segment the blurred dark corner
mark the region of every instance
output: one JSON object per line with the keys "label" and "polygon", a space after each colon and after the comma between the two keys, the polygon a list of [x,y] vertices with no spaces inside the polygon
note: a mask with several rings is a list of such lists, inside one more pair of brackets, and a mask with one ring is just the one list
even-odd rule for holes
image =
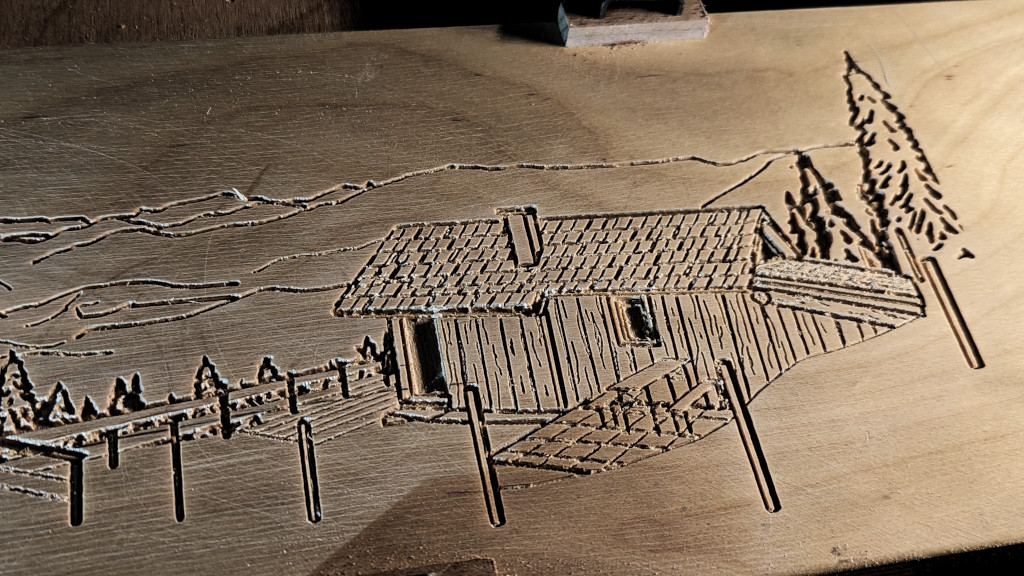
{"label": "blurred dark corner", "polygon": [[[356,30],[496,24],[531,21],[548,17],[556,3],[550,0],[467,1],[463,0],[158,0],[0,0],[0,48],[36,46],[235,37]],[[708,12],[714,12],[842,6],[884,3],[879,1],[768,0],[759,2],[728,0],[706,0]]]}

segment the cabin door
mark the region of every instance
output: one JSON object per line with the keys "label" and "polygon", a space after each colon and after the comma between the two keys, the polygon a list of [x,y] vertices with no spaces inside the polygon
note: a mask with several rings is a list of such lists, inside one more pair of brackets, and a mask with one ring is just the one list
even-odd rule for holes
{"label": "cabin door", "polygon": [[403,342],[405,346],[408,381],[410,385],[410,393],[414,396],[434,396],[447,394],[447,380],[444,369],[444,356],[438,331],[437,318],[433,317],[403,317],[401,322]]}

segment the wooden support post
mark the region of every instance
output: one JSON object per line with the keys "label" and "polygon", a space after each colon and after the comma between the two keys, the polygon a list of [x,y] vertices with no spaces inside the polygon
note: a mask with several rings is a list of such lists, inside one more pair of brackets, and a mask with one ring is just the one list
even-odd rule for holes
{"label": "wooden support post", "polygon": [[778,497],[748,409],[743,399],[732,362],[728,359],[720,359],[718,363],[719,373],[724,382],[736,423],[750,463],[753,470],[764,505],[767,511],[776,512],[781,509]]}
{"label": "wooden support post", "polygon": [[937,261],[933,256],[927,256],[922,261],[928,280],[940,302],[941,306],[965,359],[971,368],[979,369],[984,367],[984,363],[971,333],[967,326],[959,308]]}
{"label": "wooden support post", "polygon": [[229,439],[232,437],[233,427],[231,420],[231,407],[230,396],[227,390],[223,390],[218,393],[221,429],[221,435],[223,439]]}
{"label": "wooden support post", "polygon": [[351,397],[351,391],[347,373],[347,361],[339,357],[335,362],[338,372],[342,395],[343,398],[347,399]]}
{"label": "wooden support post", "polygon": [[286,389],[290,414],[298,414],[297,393],[295,383],[295,371],[289,370],[286,375]]}
{"label": "wooden support post", "polygon": [[172,419],[169,424],[172,462],[173,486],[174,492],[175,514],[177,522],[182,522],[185,518],[185,506],[184,501],[183,478],[180,431],[179,428],[179,419]]}
{"label": "wooden support post", "polygon": [[116,429],[110,429],[105,432],[105,438],[107,446],[108,456],[108,468],[113,470],[119,468],[119,429],[115,428]]}
{"label": "wooden support post", "polygon": [[316,465],[315,448],[311,425],[309,418],[302,418],[298,421],[297,428],[299,449],[303,478],[305,502],[308,520],[312,523],[317,523],[322,519],[322,515]]}
{"label": "wooden support post", "polygon": [[70,524],[73,526],[78,526],[82,524],[84,517],[84,457],[74,457],[68,459],[70,466],[69,482],[70,512]]}
{"label": "wooden support post", "polygon": [[479,387],[475,384],[466,384],[464,388],[464,395],[468,418],[468,423],[470,427],[485,500],[491,525],[497,527],[504,525],[506,520],[502,503],[499,483],[491,454],[489,440],[484,419]]}

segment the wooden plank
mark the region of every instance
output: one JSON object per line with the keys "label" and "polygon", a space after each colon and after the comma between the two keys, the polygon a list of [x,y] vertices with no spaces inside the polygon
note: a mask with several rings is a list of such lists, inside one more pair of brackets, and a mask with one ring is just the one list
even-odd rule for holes
{"label": "wooden plank", "polygon": [[489,378],[490,374],[486,365],[483,339],[477,324],[477,319],[469,317],[458,321],[459,330],[462,341],[462,351],[465,357],[467,377],[468,381],[463,384],[477,383],[480,388],[481,398],[485,409],[492,410],[498,405],[498,399]]}
{"label": "wooden plank", "polygon": [[579,309],[581,326],[584,330],[589,352],[597,379],[598,391],[606,389],[618,381],[615,369],[615,361],[613,357],[613,349],[615,345],[615,337],[613,331],[608,330],[607,318],[599,302],[600,296],[578,297],[577,302]]}
{"label": "wooden plank", "polygon": [[659,325],[666,357],[686,360],[686,355],[680,356],[678,337],[680,322],[678,318],[678,310],[673,301],[671,306],[667,301],[668,295],[657,294],[650,297],[652,313]]}
{"label": "wooden plank", "polygon": [[844,344],[839,327],[835,319],[819,314],[814,314],[813,317],[819,334],[823,343],[825,350],[829,352],[842,349]]}
{"label": "wooden plank", "polygon": [[555,352],[557,356],[557,365],[559,372],[559,378],[563,400],[563,405],[567,408],[579,404],[582,400],[579,393],[578,384],[582,376],[581,362],[575,351],[572,341],[566,336],[561,305],[558,300],[554,299],[548,305],[547,316],[546,320]]}
{"label": "wooden plank", "polygon": [[813,353],[814,347],[810,341],[812,336],[806,332],[806,328],[800,321],[797,312],[789,308],[783,307],[777,307],[777,312],[782,322],[787,341],[792,347],[794,353],[793,364],[806,358]]}
{"label": "wooden plank", "polygon": [[748,398],[764,387],[769,380],[760,349],[757,343],[755,334],[749,325],[744,300],[745,294],[730,293],[721,294],[721,301],[722,308],[726,315],[737,351],[736,368],[741,371],[748,386]]}
{"label": "wooden plank", "polygon": [[558,318],[566,343],[566,352],[572,356],[576,371],[577,377],[573,383],[575,387],[577,400],[582,401],[594,397],[599,390],[595,363],[593,358],[584,320],[581,315],[577,298],[560,298],[555,301]]}
{"label": "wooden plank", "polygon": [[[697,296],[697,307],[702,319],[712,350],[710,361],[717,363],[718,359],[724,358],[737,359],[741,357],[736,343],[737,335],[724,308],[723,301],[714,294]],[[744,399],[749,399],[751,388],[750,383],[742,370],[738,373],[743,390],[746,395]]]}
{"label": "wooden plank", "polygon": [[501,317],[500,322],[500,328],[508,366],[508,372],[517,410],[536,411],[538,407],[536,387],[529,364],[529,360],[519,318],[513,317]]}
{"label": "wooden plank", "polygon": [[535,383],[535,391],[539,410],[553,410],[560,406],[560,394],[558,390],[557,380],[550,358],[550,350],[542,323],[538,317],[520,318],[520,323],[532,378]]}
{"label": "wooden plank", "polygon": [[604,324],[604,332],[609,335],[610,343],[609,355],[614,373],[615,382],[621,381],[625,377],[624,373],[624,369],[621,365],[623,358],[619,351],[620,345],[615,335],[615,330],[608,299],[599,297],[596,301],[597,306],[601,313],[601,317]]}
{"label": "wooden plank", "polygon": [[840,333],[845,345],[852,345],[861,342],[863,339],[862,333],[858,326],[858,323],[850,320],[842,319],[836,321],[838,322]]}
{"label": "wooden plank", "polygon": [[781,374],[783,369],[779,357],[772,332],[762,306],[754,302],[749,295],[745,295],[742,300],[747,321],[753,334],[753,340],[759,348],[766,372],[766,376],[769,381],[773,380]]}
{"label": "wooden plank", "polygon": [[481,338],[482,354],[487,373],[488,390],[492,397],[495,409],[506,410],[514,410],[517,404],[513,386],[513,381],[509,372],[506,348],[502,337],[501,318],[484,316],[477,319],[477,327]]}
{"label": "wooden plank", "polygon": [[463,408],[463,395],[462,385],[464,387],[461,354],[455,323],[458,321],[454,318],[447,318],[438,321],[439,333],[443,349],[443,354],[445,362],[445,371],[448,378],[448,392],[451,405],[455,409]]}
{"label": "wooden plank", "polygon": [[697,381],[715,377],[714,357],[711,345],[697,306],[698,301],[696,297],[688,295],[681,295],[676,299],[679,305],[681,317],[686,319],[685,335],[694,361]]}
{"label": "wooden plank", "polygon": [[826,349],[821,333],[815,321],[815,315],[811,313],[802,311],[795,311],[794,313],[798,327],[802,334],[803,338],[808,350],[808,354],[812,356],[824,353]]}

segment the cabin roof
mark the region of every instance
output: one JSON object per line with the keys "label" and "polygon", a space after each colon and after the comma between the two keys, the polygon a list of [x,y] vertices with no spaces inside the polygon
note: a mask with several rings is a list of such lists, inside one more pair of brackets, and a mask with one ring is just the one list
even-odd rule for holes
{"label": "cabin roof", "polygon": [[501,217],[458,222],[406,224],[393,228],[335,305],[335,314],[345,316],[474,311],[523,312],[534,309],[544,297],[567,294],[671,292],[744,289],[750,286],[760,246],[760,228],[767,216],[761,207],[635,214],[607,214],[567,217],[537,217],[542,249],[535,266],[517,266],[510,231]]}

